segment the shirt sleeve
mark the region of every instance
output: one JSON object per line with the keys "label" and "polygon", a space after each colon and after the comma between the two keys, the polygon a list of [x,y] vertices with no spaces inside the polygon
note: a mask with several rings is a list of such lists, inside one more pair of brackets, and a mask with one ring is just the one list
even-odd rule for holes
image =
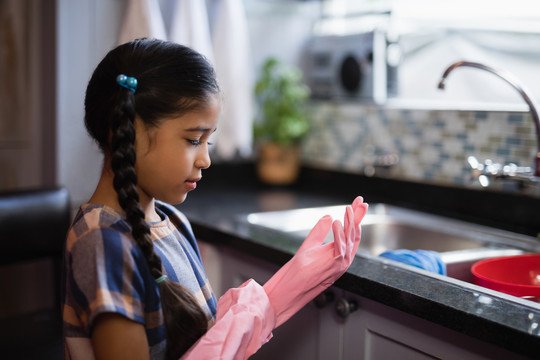
{"label": "shirt sleeve", "polygon": [[[68,257],[70,265],[70,271],[67,279],[70,284],[73,306],[78,315],[81,326],[89,332],[93,322],[98,315],[107,312],[112,312],[123,315],[137,322],[144,323],[145,302],[148,306],[148,288],[145,284],[148,280],[140,269],[145,266],[144,259],[129,237],[119,231],[101,228],[90,231],[79,239],[70,250]],[[159,299],[156,294],[156,306]]]}
{"label": "shirt sleeve", "polygon": [[252,355],[263,345],[271,339],[273,330],[276,322],[275,315],[265,291],[255,280],[249,280],[241,286],[229,290],[218,300],[216,322],[188,351],[181,359],[185,360],[202,359],[215,359],[232,360],[247,359]]}

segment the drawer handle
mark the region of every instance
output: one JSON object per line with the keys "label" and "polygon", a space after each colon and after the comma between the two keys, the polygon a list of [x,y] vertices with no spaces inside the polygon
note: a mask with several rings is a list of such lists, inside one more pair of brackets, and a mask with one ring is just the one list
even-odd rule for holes
{"label": "drawer handle", "polygon": [[335,309],[338,315],[343,318],[347,318],[350,314],[358,309],[358,305],[356,301],[352,300],[350,301],[344,298],[341,298],[337,300],[335,305]]}
{"label": "drawer handle", "polygon": [[316,307],[319,308],[323,308],[334,300],[334,296],[333,292],[329,291],[325,291],[320,294],[313,300]]}

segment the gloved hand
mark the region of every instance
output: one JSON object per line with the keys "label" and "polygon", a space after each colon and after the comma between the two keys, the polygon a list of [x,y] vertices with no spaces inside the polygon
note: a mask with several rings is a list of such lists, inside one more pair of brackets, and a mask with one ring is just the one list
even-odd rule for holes
{"label": "gloved hand", "polygon": [[268,298],[262,287],[253,280],[249,280],[237,288],[230,289],[219,299],[215,324],[182,356],[180,360],[213,360],[217,359],[238,360],[248,359],[252,355],[265,343],[272,337],[272,331],[275,326],[275,315]]}
{"label": "gloved hand", "polygon": [[[347,206],[343,226],[339,220],[334,220],[328,215],[321,218],[311,231],[293,258],[288,262],[273,276],[263,286],[276,315],[276,327],[282,324],[324,290],[334,283],[348,268],[354,259],[361,237],[360,223],[367,211],[368,205],[363,202],[363,197],[357,197],[351,206]],[[334,242],[323,244],[325,238],[328,234],[332,226]]]}

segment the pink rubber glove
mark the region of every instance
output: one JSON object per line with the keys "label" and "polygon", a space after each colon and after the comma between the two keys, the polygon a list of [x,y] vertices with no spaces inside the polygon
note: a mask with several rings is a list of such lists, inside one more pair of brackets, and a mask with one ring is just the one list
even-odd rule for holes
{"label": "pink rubber glove", "polygon": [[217,359],[228,360],[239,360],[247,359],[272,337],[272,331],[275,326],[275,315],[268,298],[262,287],[253,280],[249,280],[239,287],[228,290],[218,301],[216,323],[182,356],[181,360],[213,360]]}
{"label": "pink rubber glove", "polygon": [[[366,213],[368,205],[363,202],[363,197],[357,197],[351,206],[347,206],[344,221],[344,227],[339,220],[333,221],[331,217],[327,215],[320,219],[311,231],[293,258],[282,267],[263,287],[267,294],[276,315],[276,327],[282,324],[310,301],[336,281],[348,268],[354,259],[361,237],[360,223]],[[323,244],[325,238],[329,232],[332,225],[334,242]]]}
{"label": "pink rubber glove", "polygon": [[[215,324],[188,351],[181,359],[186,360],[226,359],[233,360],[247,359],[272,337],[272,330],[283,323],[321,292],[335,282],[346,270],[352,262],[360,241],[360,229],[359,225],[367,210],[362,198],[358,197],[346,210],[344,228],[339,221],[332,221],[331,216],[325,216],[317,223],[293,258],[286,264],[262,287],[253,280],[249,280],[238,288],[230,289],[219,299]],[[322,245],[332,225],[334,232],[334,242]]]}

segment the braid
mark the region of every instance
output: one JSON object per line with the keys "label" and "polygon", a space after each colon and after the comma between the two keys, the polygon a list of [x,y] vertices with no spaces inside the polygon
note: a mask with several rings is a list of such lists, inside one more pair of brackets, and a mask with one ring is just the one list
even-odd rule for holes
{"label": "braid", "polygon": [[132,233],[135,240],[140,247],[149,263],[152,274],[155,278],[161,276],[161,259],[154,253],[152,242],[150,238],[150,230],[145,220],[145,216],[139,202],[139,195],[136,187],[137,183],[137,176],[134,169],[136,157],[134,146],[135,138],[135,131],[133,122],[135,115],[133,104],[133,94],[128,94],[127,99],[124,103],[120,105],[112,123],[112,134],[113,132],[111,147],[112,153],[111,166],[114,173],[114,179],[113,184],[118,196],[119,204],[126,213],[127,221],[132,225]]}
{"label": "braid", "polygon": [[[114,175],[113,185],[118,195],[119,203],[126,213],[127,222],[132,226],[132,234],[136,242],[143,252],[151,270],[152,276],[156,279],[162,275],[162,263],[160,258],[155,252],[150,236],[150,229],[145,220],[145,215],[140,205],[137,187],[137,176],[135,170],[136,153],[134,148],[135,136],[134,122],[135,114],[133,103],[134,95],[127,91],[126,101],[119,106],[112,122],[111,165]],[[208,329],[208,319],[192,294],[179,284],[166,280],[159,284],[167,340],[167,359],[177,359],[189,349]]]}

